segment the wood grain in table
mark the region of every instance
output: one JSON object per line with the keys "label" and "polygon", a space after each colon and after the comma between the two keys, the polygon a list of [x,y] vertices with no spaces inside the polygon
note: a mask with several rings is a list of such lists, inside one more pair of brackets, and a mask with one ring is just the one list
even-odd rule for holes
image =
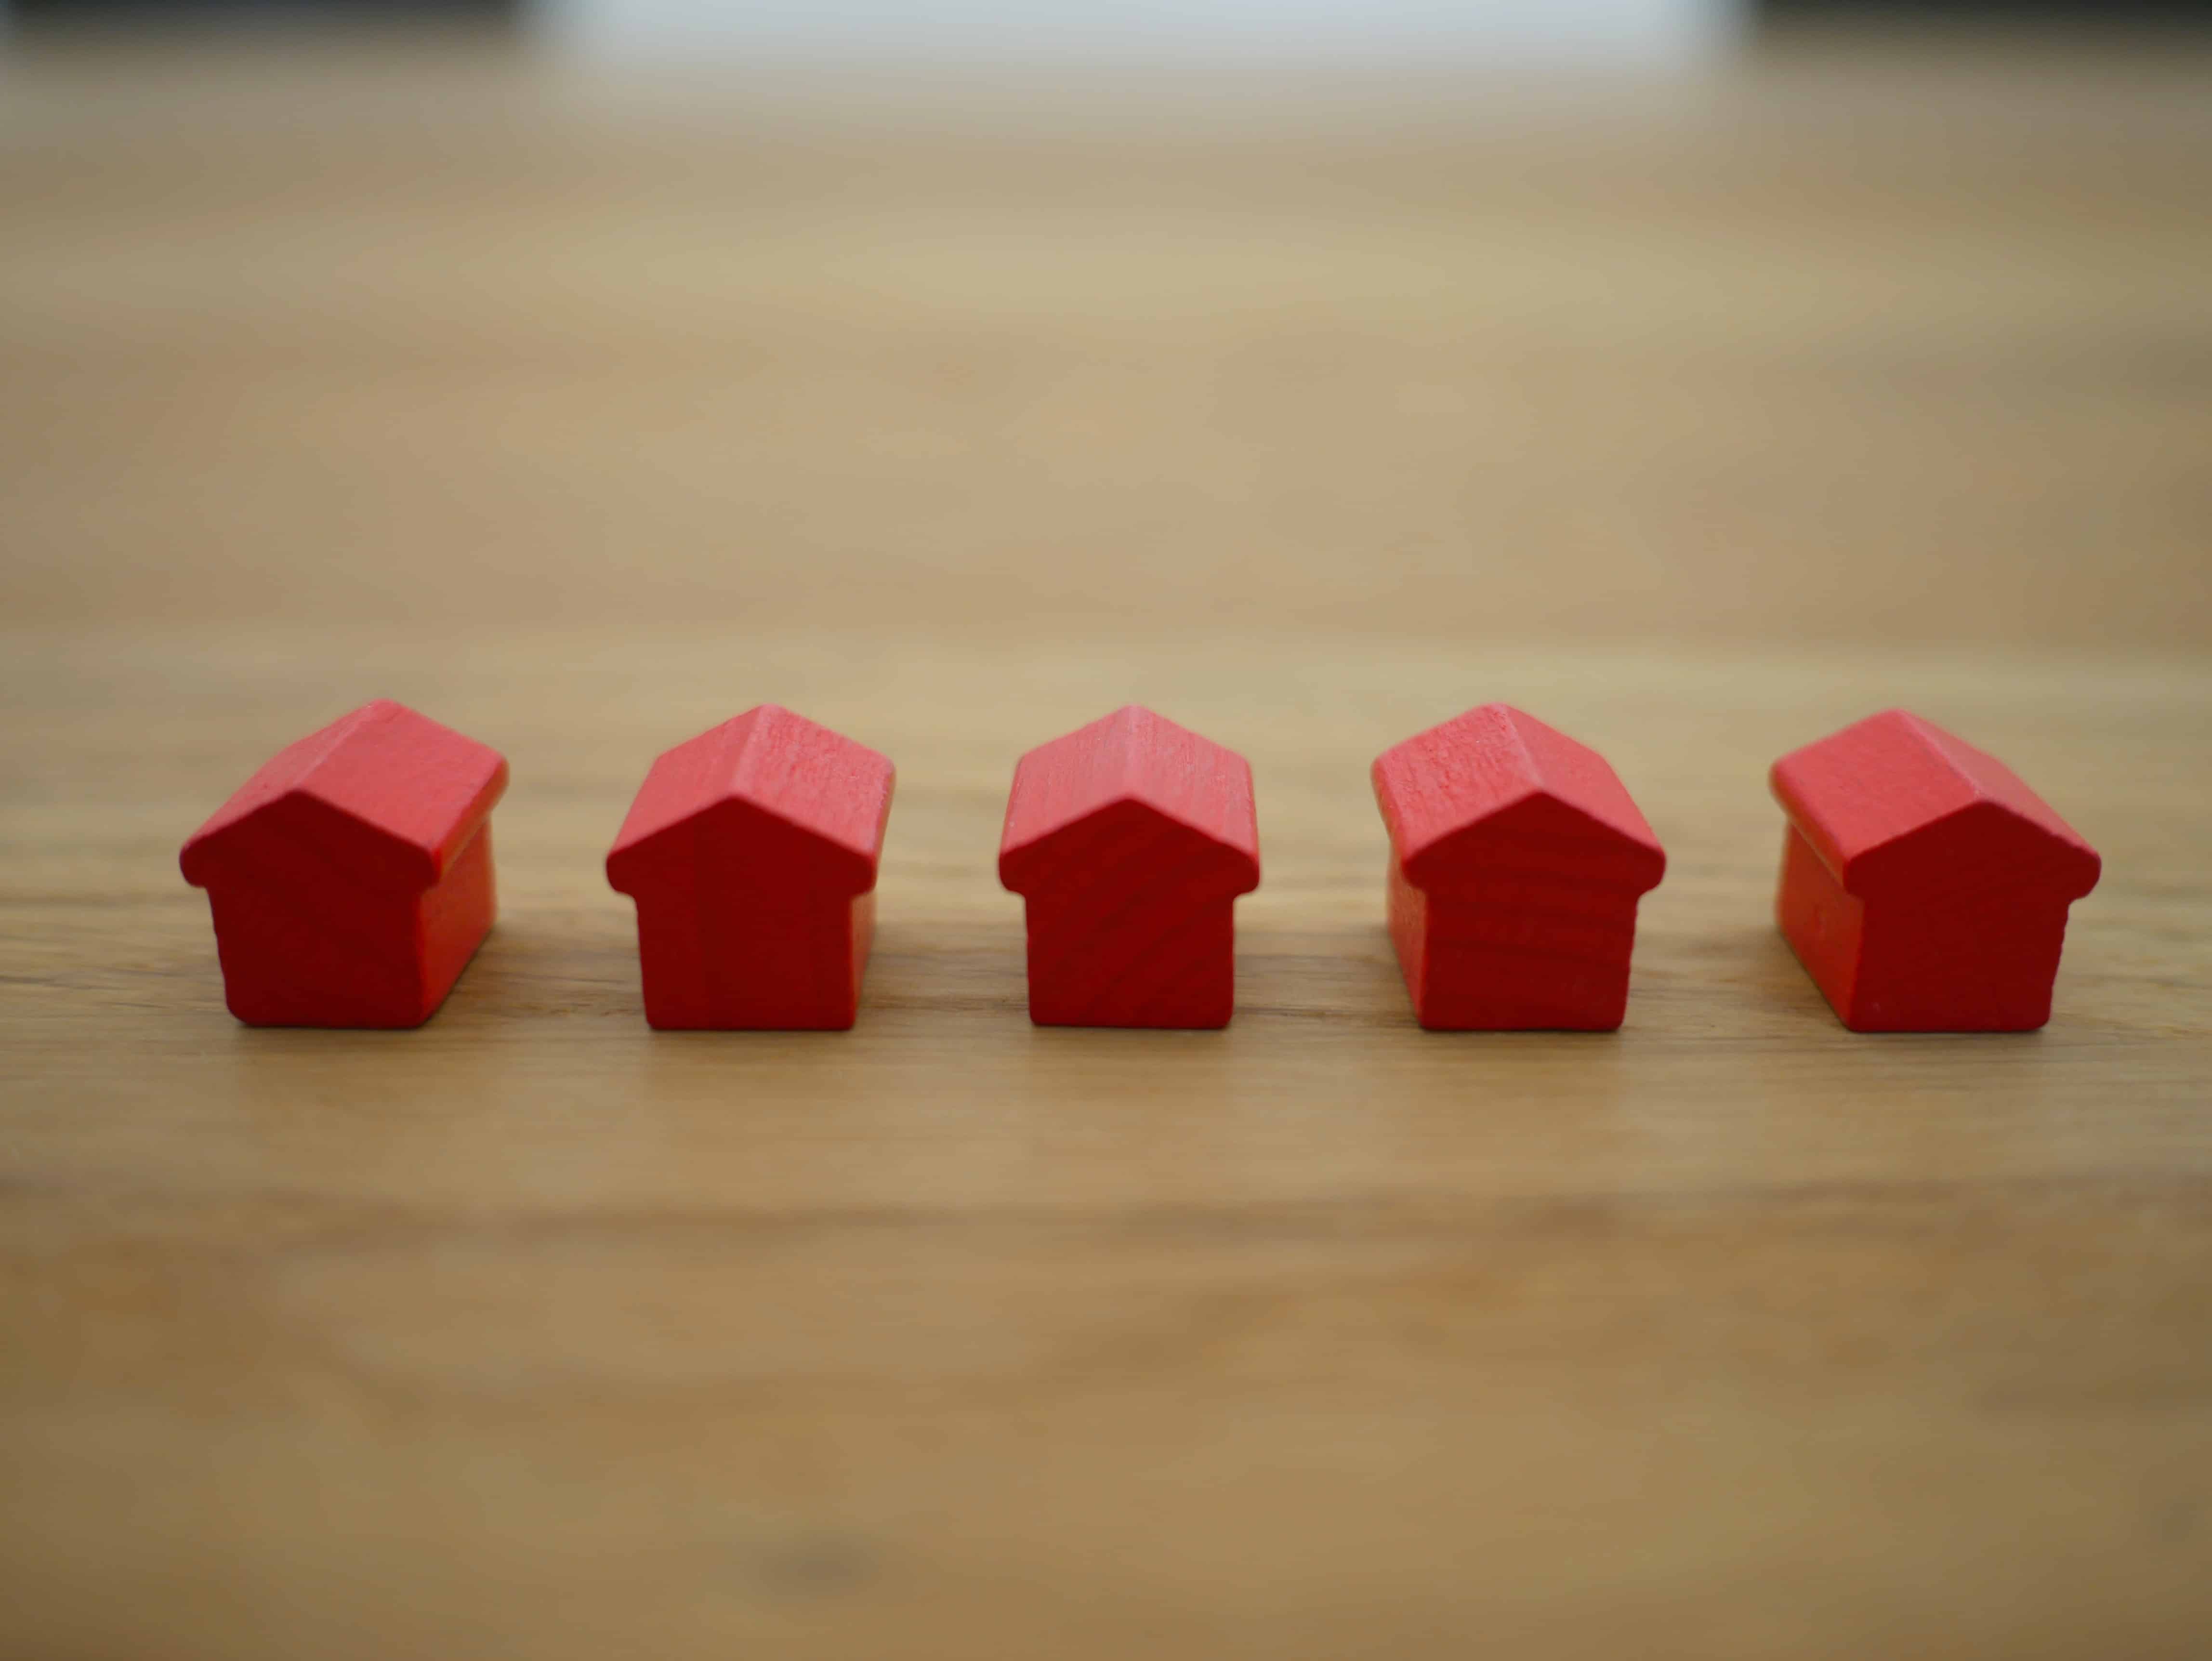
{"label": "wood grain in table", "polygon": [[[42,60],[0,106],[0,705],[7,710],[0,802],[0,1650],[33,1656],[731,1655],[2188,1655],[2212,1618],[2212,906],[2207,228],[2198,84],[2172,63],[1913,71],[1878,55],[1766,67],[1707,106],[1348,137],[894,135],[601,103],[531,65],[211,62],[183,84],[130,58]],[[2050,1027],[2002,1038],[1847,1035],[1771,929],[1773,756],[1871,709],[1902,703],[2007,757],[2105,854],[2106,880],[2076,910]],[[203,899],[174,870],[183,836],[276,745],[376,694],[398,697],[503,750],[515,782],[495,819],[502,921],[442,1013],[411,1035],[246,1031],[225,1016]],[[1614,1037],[1420,1033],[1389,958],[1368,760],[1410,731],[1494,697],[1521,703],[1610,757],[1669,849],[1668,880],[1645,903],[1627,1025]],[[795,706],[896,759],[877,956],[850,1035],[653,1035],[639,1016],[632,920],[599,864],[653,753],[760,699]],[[1247,753],[1255,768],[1265,881],[1240,907],[1240,1015],[1219,1034],[1038,1031],[1023,1018],[1019,908],[992,874],[1004,788],[1023,748],[1134,698]]]}

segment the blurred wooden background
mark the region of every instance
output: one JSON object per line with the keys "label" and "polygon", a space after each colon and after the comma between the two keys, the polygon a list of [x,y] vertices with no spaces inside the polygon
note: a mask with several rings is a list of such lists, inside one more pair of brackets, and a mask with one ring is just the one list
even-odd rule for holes
{"label": "blurred wooden background", "polygon": [[[995,105],[884,90],[862,113],[769,82],[594,80],[487,49],[40,52],[0,77],[0,1649],[28,1656],[913,1656],[2193,1655],[2212,1642],[2212,82],[2201,53],[1987,51],[1815,43],[1687,87],[1492,87],[1045,88]],[[1841,1032],[1766,921],[1778,826],[1762,770],[1782,750],[1901,703],[2007,756],[2106,855],[2041,1035],[1868,1041]],[[174,872],[181,838],[278,743],[374,694],[397,695],[507,752],[516,783],[496,819],[504,918],[443,1014],[410,1036],[244,1031],[223,1015],[204,902]],[[1436,1037],[1411,1026],[1384,938],[1368,758],[1419,727],[1502,696],[1607,750],[1670,849],[1619,1037]],[[598,862],[652,753],[763,698],[787,703],[890,752],[901,769],[862,1023],[846,1037],[650,1036],[638,1018],[629,917]],[[1242,1014],[1213,1036],[1035,1031],[1022,1019],[1018,906],[992,879],[997,816],[1019,751],[1133,697],[1248,752],[1259,778],[1265,885],[1240,907]]]}

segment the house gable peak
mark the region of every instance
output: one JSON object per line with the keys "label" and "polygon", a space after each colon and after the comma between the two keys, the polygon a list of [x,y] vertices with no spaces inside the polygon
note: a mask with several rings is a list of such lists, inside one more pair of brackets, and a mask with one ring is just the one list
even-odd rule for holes
{"label": "house gable peak", "polygon": [[1452,886],[1476,863],[1644,891],[1659,883],[1665,857],[1655,834],[1608,764],[1595,751],[1510,704],[1492,703],[1478,707],[1402,742],[1377,758],[1371,773],[1378,802],[1407,879],[1425,891]]}
{"label": "house gable peak", "polygon": [[436,883],[503,793],[508,778],[506,762],[496,751],[391,699],[376,699],[286,747],[249,779],[185,843],[179,861],[187,881],[204,886],[251,865],[253,839],[265,829],[306,834],[345,847],[368,873],[387,874],[397,883],[421,890]]}
{"label": "house gable peak", "polygon": [[2003,763],[1911,712],[1892,709],[1865,719],[1780,758],[1770,772],[1770,786],[1798,831],[1847,892],[1866,897],[1889,892],[1941,891],[1974,891],[2015,880],[2046,885],[2069,900],[2090,891],[2100,873],[2100,861],[2087,843]]}
{"label": "house gable peak", "polygon": [[811,843],[858,894],[872,887],[894,782],[893,765],[880,753],[777,704],[755,707],[665,752],[656,759],[606,860],[610,880],[625,893],[655,862],[674,852],[670,834],[712,815],[715,821],[788,831]]}
{"label": "house gable peak", "polygon": [[1258,884],[1258,843],[1250,770],[1243,757],[1139,705],[1129,705],[1026,753],[1018,764],[1004,826],[1000,861],[1001,880],[1023,894],[1048,885],[1058,872],[1089,862],[1087,826],[1147,818],[1157,822],[1163,840],[1182,838],[1200,851],[1217,850],[1218,881],[1231,892],[1248,892]]}

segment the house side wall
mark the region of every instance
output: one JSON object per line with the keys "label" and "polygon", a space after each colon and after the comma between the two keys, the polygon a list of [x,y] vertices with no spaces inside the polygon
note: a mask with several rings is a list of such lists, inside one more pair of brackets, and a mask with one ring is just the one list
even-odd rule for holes
{"label": "house side wall", "polygon": [[854,898],[849,904],[849,932],[848,981],[855,1017],[860,994],[872,951],[876,920],[876,895],[872,890]]}
{"label": "house side wall", "polygon": [[489,820],[486,819],[455,855],[442,879],[420,896],[419,931],[424,1019],[440,1007],[489,932],[496,914],[495,881]]}
{"label": "house side wall", "polygon": [[1850,1025],[1866,909],[1862,900],[1846,891],[1803,835],[1792,825],[1785,824],[1781,875],[1775,909],[1778,927],[1806,970],[1840,1018]]}
{"label": "house side wall", "polygon": [[1427,970],[1427,897],[1407,879],[1395,850],[1386,855],[1386,886],[1389,926],[1403,977],[1418,1019],[1422,1018]]}

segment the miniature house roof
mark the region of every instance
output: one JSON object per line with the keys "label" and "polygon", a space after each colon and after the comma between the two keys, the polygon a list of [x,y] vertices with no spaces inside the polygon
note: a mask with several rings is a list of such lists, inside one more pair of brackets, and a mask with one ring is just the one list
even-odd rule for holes
{"label": "miniature house roof", "polygon": [[1770,785],[1796,828],[1848,892],[1865,897],[1893,892],[1978,891],[2018,885],[2046,888],[2055,897],[2073,899],[2092,890],[2100,873],[2100,859],[2086,842],[2002,763],[1908,711],[1891,710],[1872,716],[1782,757],[1771,769]]}
{"label": "miniature house roof", "polygon": [[[1259,885],[1258,841],[1250,769],[1243,757],[1139,706],[1131,705],[1028,752],[1017,765],[999,857],[1002,883],[1024,896],[1070,880],[1086,885],[1124,871],[1143,883],[1173,882],[1229,895],[1248,892]],[[1129,859],[1131,844],[1150,845],[1177,862],[1164,867],[1152,858]]]}
{"label": "miniature house roof", "polygon": [[310,848],[319,861],[339,862],[356,879],[416,891],[437,883],[507,788],[508,769],[498,752],[389,699],[375,700],[285,748],[258,771],[186,842],[179,859],[184,875],[193,885],[250,879],[295,850]]}
{"label": "miniature house roof", "polygon": [[696,859],[700,830],[719,832],[732,842],[807,860],[832,887],[854,896],[873,888],[893,788],[895,769],[885,756],[778,705],[760,705],[666,751],[656,759],[606,860],[609,880],[617,891],[629,893],[659,870],[688,867]]}
{"label": "miniature house roof", "polygon": [[1654,833],[1609,764],[1595,752],[1516,708],[1494,703],[1480,707],[1402,742],[1377,758],[1371,772],[1378,802],[1405,877],[1416,887],[1434,893],[1503,872],[1644,892],[1663,876],[1666,857]]}

